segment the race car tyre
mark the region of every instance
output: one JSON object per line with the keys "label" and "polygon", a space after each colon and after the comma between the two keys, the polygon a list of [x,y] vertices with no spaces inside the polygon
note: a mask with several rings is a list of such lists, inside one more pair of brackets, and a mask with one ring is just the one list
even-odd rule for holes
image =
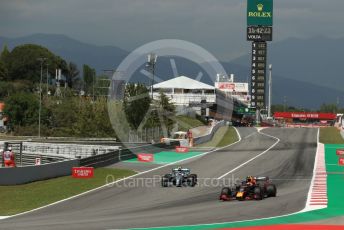
{"label": "race car tyre", "polygon": [[196,184],[196,178],[193,176],[189,176],[187,179],[187,183],[190,187],[194,187]]}
{"label": "race car tyre", "polygon": [[194,177],[194,180],[196,184],[197,182],[197,174],[190,174],[189,177]]}
{"label": "race car tyre", "polygon": [[168,174],[167,174],[163,176],[161,182],[162,187],[168,187],[168,184],[171,178],[172,177]]}
{"label": "race car tyre", "polygon": [[276,197],[277,191],[277,189],[275,185],[273,184],[269,184],[268,186],[267,184],[266,190],[267,196],[270,197]]}
{"label": "race car tyre", "polygon": [[221,195],[230,195],[231,193],[231,189],[228,187],[223,187],[225,188],[222,188],[220,196]]}
{"label": "race car tyre", "polygon": [[263,198],[263,193],[261,187],[255,187],[254,190],[254,198],[257,200],[262,200]]}
{"label": "race car tyre", "polygon": [[166,178],[162,178],[161,183],[162,187],[168,187],[168,180]]}

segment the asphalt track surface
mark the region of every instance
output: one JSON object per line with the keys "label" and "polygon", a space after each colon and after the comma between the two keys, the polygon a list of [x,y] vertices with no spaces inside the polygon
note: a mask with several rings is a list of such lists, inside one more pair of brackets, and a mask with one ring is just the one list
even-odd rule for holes
{"label": "asphalt track surface", "polygon": [[[171,187],[167,188],[161,188],[159,179],[152,184],[132,186],[129,182],[134,180],[123,181],[113,187],[101,189],[55,205],[22,215],[0,221],[0,229],[118,229],[180,225],[188,225],[224,222],[262,218],[292,213],[304,208],[311,179],[317,144],[317,130],[304,128],[292,129],[274,129],[265,129],[260,132],[279,138],[280,142],[264,154],[224,177],[228,184],[230,178],[244,178],[248,175],[263,175],[270,176],[277,185],[278,191],[277,197],[265,199],[261,201],[243,201],[221,202],[217,200],[222,186],[215,181],[224,181],[214,179],[214,186],[207,186],[211,182],[200,179],[199,186],[192,188],[188,187],[182,188]],[[250,159],[260,154],[276,143],[275,139],[259,133],[254,128],[239,128],[242,141],[227,148],[185,161],[181,166],[188,167],[201,178],[218,178]],[[172,166],[168,166],[137,176],[141,178],[153,178],[169,172]]]}

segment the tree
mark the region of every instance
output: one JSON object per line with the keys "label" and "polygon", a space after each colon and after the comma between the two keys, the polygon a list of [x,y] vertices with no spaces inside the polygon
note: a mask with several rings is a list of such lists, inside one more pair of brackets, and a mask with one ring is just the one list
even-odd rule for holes
{"label": "tree", "polygon": [[5,63],[8,69],[9,76],[9,80],[28,80],[34,82],[40,82],[40,63],[37,59],[43,57],[48,59],[44,62],[49,64],[49,73],[54,76],[55,72],[55,69],[62,69],[62,72],[65,73],[67,68],[66,62],[60,57],[55,55],[46,48],[38,45],[28,44],[15,47],[10,54],[9,54]]}
{"label": "tree", "polygon": [[131,83],[126,86],[124,95],[124,99],[123,106],[128,122],[132,128],[136,130],[140,125],[146,115],[147,112],[150,106],[151,101],[149,96],[149,92],[145,85],[141,84],[135,84]]}
{"label": "tree", "polygon": [[93,85],[94,83],[95,73],[95,69],[94,69],[89,66],[84,64],[83,67],[83,79],[86,86],[85,89],[87,94],[91,94]]}
{"label": "tree", "polygon": [[8,65],[7,67],[8,60],[10,53],[8,49],[7,45],[4,45],[4,47],[0,55],[0,80],[6,80],[8,77]]}
{"label": "tree", "polygon": [[169,98],[161,91],[160,91],[158,100],[154,101],[154,104],[156,108],[156,115],[162,124],[163,126],[164,124],[167,129],[167,131],[171,131],[175,123],[175,106],[174,104],[170,102],[170,98]]}
{"label": "tree", "polygon": [[338,108],[336,104],[324,104],[326,103],[322,104],[320,108],[320,112],[327,113],[336,113],[338,110]]}
{"label": "tree", "polygon": [[38,99],[34,94],[28,93],[18,92],[8,97],[5,101],[5,105],[4,114],[8,116],[11,124],[13,125],[24,126],[28,125],[37,124],[38,122],[38,117],[39,103]]}
{"label": "tree", "polygon": [[7,79],[8,77],[8,70],[6,66],[2,60],[0,58],[0,81],[3,81]]}
{"label": "tree", "polygon": [[68,86],[68,87],[73,88],[75,82],[79,80],[78,77],[80,72],[79,71],[76,64],[72,62],[69,62],[67,66],[66,75],[66,79]]}
{"label": "tree", "polygon": [[13,92],[15,92],[13,84],[9,83],[11,82],[0,81],[0,101],[2,101],[7,97]]}
{"label": "tree", "polygon": [[8,49],[7,45],[4,45],[4,47],[2,51],[0,56],[0,60],[6,65],[8,61],[10,54],[9,50]]}

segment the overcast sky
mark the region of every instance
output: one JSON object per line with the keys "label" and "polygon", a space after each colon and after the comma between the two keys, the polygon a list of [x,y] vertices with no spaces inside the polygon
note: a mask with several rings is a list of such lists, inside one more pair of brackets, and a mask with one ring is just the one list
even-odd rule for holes
{"label": "overcast sky", "polygon": [[[114,45],[130,51],[145,43],[159,39],[173,38],[186,40],[200,45],[222,60],[230,60],[249,52],[249,44],[246,40],[246,0],[0,0],[0,36],[13,37],[23,36],[38,33],[51,33],[64,34],[81,41],[98,45]],[[274,0],[274,43],[291,37],[306,38],[315,36],[344,37],[344,0]]]}

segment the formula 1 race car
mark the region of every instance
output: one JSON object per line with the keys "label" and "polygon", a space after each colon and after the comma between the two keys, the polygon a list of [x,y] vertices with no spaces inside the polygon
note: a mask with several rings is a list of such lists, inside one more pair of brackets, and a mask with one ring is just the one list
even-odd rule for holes
{"label": "formula 1 race car", "polygon": [[236,199],[240,201],[247,200],[261,200],[267,197],[276,197],[277,193],[277,189],[275,185],[270,181],[269,177],[256,177],[248,176],[245,181],[242,181],[241,184],[235,186],[231,188],[227,187],[222,188],[219,199],[223,201],[228,201]]}
{"label": "formula 1 race car", "polygon": [[172,169],[172,173],[166,174],[162,177],[161,182],[162,187],[167,187],[170,185],[174,185],[178,187],[184,186],[188,186],[193,187],[197,184],[197,175],[195,174],[190,174],[190,169],[179,167],[177,168]]}

